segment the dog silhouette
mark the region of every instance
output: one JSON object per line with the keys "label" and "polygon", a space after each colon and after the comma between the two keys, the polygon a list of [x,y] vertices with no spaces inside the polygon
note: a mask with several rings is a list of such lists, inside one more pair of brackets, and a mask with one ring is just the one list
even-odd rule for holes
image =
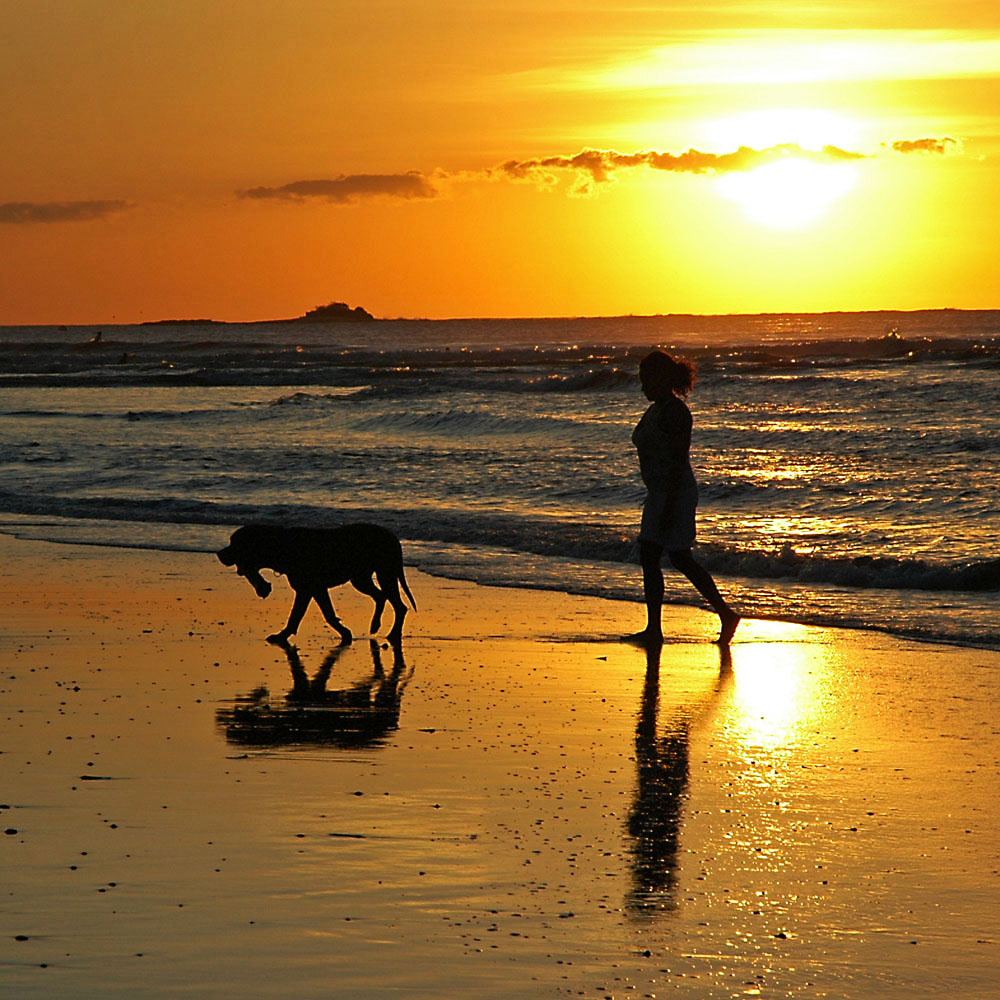
{"label": "dog silhouette", "polygon": [[234,531],[228,545],[216,554],[223,565],[236,567],[237,573],[248,580],[259,597],[268,598],[272,585],[260,575],[260,570],[266,568],[285,575],[295,594],[293,606],[284,629],[267,637],[268,642],[283,644],[295,633],[311,601],[315,601],[327,622],[346,643],[352,640],[352,632],[337,618],[328,589],[349,582],[360,592],[373,597],[375,607],[369,630],[373,634],[377,633],[386,602],[392,605],[395,616],[388,638],[393,642],[401,642],[403,622],[408,610],[400,595],[400,585],[415,611],[416,604],[405,579],[401,544],[395,534],[380,525],[356,523],[333,528],[313,528],[247,525]]}

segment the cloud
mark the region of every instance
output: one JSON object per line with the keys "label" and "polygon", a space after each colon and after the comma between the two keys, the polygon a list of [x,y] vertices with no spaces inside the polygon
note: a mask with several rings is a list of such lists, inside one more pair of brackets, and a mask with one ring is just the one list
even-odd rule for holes
{"label": "cloud", "polygon": [[821,150],[806,149],[795,143],[787,143],[759,149],[743,146],[731,153],[719,154],[705,153],[692,149],[683,154],[649,153],[649,166],[655,169],[677,172],[703,173],[707,172],[720,173],[750,170],[776,160],[791,158],[804,159],[817,162],[853,160],[866,158],[866,154],[849,151],[830,145],[824,146]]}
{"label": "cloud", "polygon": [[28,224],[87,221],[102,218],[123,211],[129,207],[128,202],[117,200],[105,200],[101,201],[76,201],[39,203],[25,202],[12,202],[0,204],[0,224]]}
{"label": "cloud", "polygon": [[864,154],[848,152],[829,145],[821,151],[806,150],[795,144],[784,144],[760,150],[744,147],[727,154],[707,153],[692,149],[680,154],[652,151],[621,153],[616,151],[586,148],[577,153],[507,161],[485,170],[435,171],[430,175],[417,171],[389,174],[342,174],[336,178],[295,181],[281,186],[262,186],[239,191],[238,196],[245,199],[273,199],[298,201],[315,198],[343,204],[369,198],[386,197],[407,199],[440,197],[442,184],[489,180],[505,180],[531,183],[544,187],[554,187],[558,182],[557,171],[575,172],[576,176],[570,190],[570,195],[583,196],[591,194],[595,185],[610,182],[616,170],[644,167],[663,171],[697,173],[747,170],[775,159],[792,156],[821,160],[862,158]]}
{"label": "cloud", "polygon": [[779,159],[796,158],[820,162],[864,159],[867,155],[828,145],[819,150],[806,149],[793,142],[759,149],[743,146],[732,152],[719,154],[690,149],[678,154],[650,150],[623,154],[613,150],[585,149],[573,156],[555,156],[507,161],[485,172],[486,178],[533,182],[544,187],[553,186],[557,181],[554,170],[576,171],[577,178],[569,193],[579,196],[592,193],[595,185],[610,182],[617,170],[644,167],[658,171],[696,174],[747,171]]}
{"label": "cloud", "polygon": [[939,138],[933,137],[911,140],[899,140],[892,143],[892,149],[900,153],[923,152],[937,154],[943,154],[953,147],[958,148],[962,144],[957,140],[948,136]]}
{"label": "cloud", "polygon": [[[387,197],[406,199],[442,197],[450,184],[502,181],[532,184],[544,189],[554,189],[559,183],[561,173],[573,175],[568,192],[571,197],[588,197],[600,186],[613,182],[617,171],[643,169],[672,173],[720,174],[751,170],[781,160],[796,159],[819,163],[838,163],[868,159],[876,154],[857,152],[829,144],[817,149],[803,147],[797,143],[782,143],[759,149],[742,146],[730,152],[716,153],[691,149],[678,153],[647,150],[624,153],[608,149],[585,148],[577,153],[508,160],[489,168],[452,171],[436,170],[429,175],[417,170],[392,174],[343,174],[336,178],[298,181],[276,187],[259,187],[237,192],[241,198],[301,201],[310,198],[318,198],[337,203],[346,203],[368,198]],[[943,153],[953,145],[958,149],[961,145],[956,139],[944,137],[882,143],[882,148],[904,153],[917,151]]]}
{"label": "cloud", "polygon": [[436,197],[439,193],[431,181],[420,171],[410,171],[405,173],[391,174],[342,174],[337,178],[295,181],[278,187],[258,187],[238,192],[240,197],[251,199],[275,199],[298,200],[309,198],[320,198],[337,203],[345,203],[373,197],[391,197],[408,199]]}

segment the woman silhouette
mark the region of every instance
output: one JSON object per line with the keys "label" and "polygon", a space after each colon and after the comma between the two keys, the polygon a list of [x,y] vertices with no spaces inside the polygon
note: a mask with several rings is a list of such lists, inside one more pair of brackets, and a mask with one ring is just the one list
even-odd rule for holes
{"label": "woman silhouette", "polygon": [[661,611],[664,589],[661,559],[665,550],[672,565],[686,576],[719,616],[721,628],[717,643],[728,646],[741,619],[723,598],[709,572],[692,557],[691,549],[696,536],[695,521],[698,491],[689,456],[693,420],[684,399],[693,386],[695,372],[692,364],[656,349],[640,362],[639,375],[642,391],[651,403],[633,432],[632,440],[637,448],[641,475],[648,491],[641,519],[639,546],[647,620],[646,629],[626,638],[646,644],[662,642]]}

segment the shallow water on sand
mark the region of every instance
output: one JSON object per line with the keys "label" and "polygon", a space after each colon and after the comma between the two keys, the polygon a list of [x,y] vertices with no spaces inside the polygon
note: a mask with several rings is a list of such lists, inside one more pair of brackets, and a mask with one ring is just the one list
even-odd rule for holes
{"label": "shallow water on sand", "polygon": [[[816,624],[880,629],[910,636],[1000,649],[1000,566],[994,542],[1000,530],[999,312],[928,313],[371,323],[125,326],[107,329],[96,346],[89,328],[0,328],[0,526],[28,537],[195,548],[205,525],[216,528],[208,552],[236,525],[252,520],[327,525],[362,519],[385,524],[408,542],[408,557],[427,570],[476,580],[636,601],[639,589],[635,539],[644,493],[629,435],[646,405],[635,376],[638,360],[654,345],[669,346],[699,363],[699,379],[690,399],[695,424],[692,457],[699,483],[698,554],[747,615]],[[699,601],[686,579],[670,573],[666,598],[675,604]]]}
{"label": "shallow water on sand", "polygon": [[[996,965],[998,729],[988,710],[998,654],[900,643],[880,636],[748,622],[728,657],[708,643],[709,617],[678,610],[656,671],[642,650],[591,637],[596,628],[625,632],[635,611],[613,602],[410,578],[422,611],[409,617],[403,653],[361,640],[333,654],[318,619],[308,618],[292,655],[259,641],[282,608],[256,602],[243,582],[189,554],[157,555],[158,576],[143,572],[145,555],[7,541],[5,592],[20,625],[3,636],[4,805],[7,932],[0,943],[0,977],[17,997],[329,997],[508,997],[514,981],[520,997],[992,996]],[[43,548],[51,584],[43,605],[15,585]],[[368,600],[344,593],[337,607],[349,623],[366,620]]]}

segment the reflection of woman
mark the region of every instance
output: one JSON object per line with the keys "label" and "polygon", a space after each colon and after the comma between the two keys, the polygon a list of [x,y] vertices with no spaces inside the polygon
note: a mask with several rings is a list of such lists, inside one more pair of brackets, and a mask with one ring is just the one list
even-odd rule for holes
{"label": "reflection of woman", "polygon": [[633,885],[626,898],[626,911],[635,918],[653,917],[662,911],[675,909],[679,867],[680,840],[684,819],[683,814],[689,779],[690,733],[714,708],[732,677],[731,653],[728,646],[719,647],[720,668],[716,684],[696,702],[678,705],[665,721],[662,736],[657,727],[661,712],[659,684],[661,645],[649,643],[646,647],[646,676],[635,734],[636,790],[627,824],[631,844]]}
{"label": "reflection of woman", "polygon": [[633,432],[632,439],[637,448],[641,474],[648,491],[642,515],[639,543],[647,617],[646,629],[628,638],[642,642],[662,642],[661,613],[664,585],[660,562],[665,550],[672,565],[686,576],[719,616],[721,628],[718,643],[729,644],[741,618],[721,596],[710,574],[692,557],[691,548],[695,540],[695,512],[699,493],[689,458],[692,418],[684,399],[694,383],[694,366],[657,349],[640,362],[639,375],[642,390],[651,403]]}
{"label": "reflection of woman", "polygon": [[679,841],[683,820],[682,809],[689,776],[689,724],[686,718],[679,720],[662,737],[658,735],[660,645],[647,646],[647,671],[635,736],[636,754],[636,792],[627,826],[632,842],[632,864],[633,886],[627,897],[627,911],[634,916],[651,916],[662,910],[675,909],[674,891],[677,883]]}

